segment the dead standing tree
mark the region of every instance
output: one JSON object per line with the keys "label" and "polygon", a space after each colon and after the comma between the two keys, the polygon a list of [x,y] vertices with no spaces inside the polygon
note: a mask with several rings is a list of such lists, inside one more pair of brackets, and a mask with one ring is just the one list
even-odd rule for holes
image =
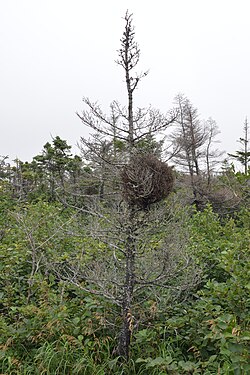
{"label": "dead standing tree", "polygon": [[189,100],[181,94],[175,98],[178,110],[178,115],[176,122],[177,127],[172,135],[173,144],[178,151],[173,158],[176,164],[181,166],[184,170],[187,169],[190,176],[194,198],[197,199],[197,192],[195,182],[195,178],[199,177],[201,172],[200,163],[201,155],[203,151],[202,148],[206,139],[206,134],[200,122],[197,109],[193,107]]}
{"label": "dead standing tree", "polygon": [[213,147],[216,142],[216,136],[220,133],[215,121],[211,118],[205,121],[201,121],[197,110],[184,95],[180,94],[175,97],[175,102],[178,109],[178,115],[176,121],[176,126],[174,131],[170,137],[172,141],[172,147],[173,151],[170,156],[175,163],[180,167],[182,172],[187,172],[190,177],[184,180],[190,187],[190,201],[196,204],[198,209],[204,206],[208,201],[211,188],[211,181],[215,167],[220,162],[220,158],[223,153]]}
{"label": "dead standing tree", "polygon": [[[135,301],[135,294],[144,288],[156,286],[160,288],[168,285],[170,279],[176,274],[176,267],[168,265],[168,251],[163,247],[152,264],[152,260],[156,253],[148,249],[146,237],[153,219],[149,217],[151,205],[163,199],[171,192],[173,184],[173,176],[172,169],[151,154],[145,153],[140,154],[137,146],[141,140],[158,133],[168,127],[176,120],[173,113],[166,117],[162,115],[157,111],[150,108],[146,110],[140,109],[134,110],[133,95],[140,81],[147,73],[133,76],[132,72],[139,62],[140,50],[134,39],[134,28],[132,24],[132,15],[127,12],[125,16],[125,30],[121,39],[121,47],[118,52],[119,56],[117,63],[124,69],[128,99],[127,109],[123,108],[116,102],[111,103],[112,116],[108,117],[104,114],[97,103],[93,103],[87,98],[82,99],[87,107],[81,114],[77,113],[84,125],[88,127],[111,145],[120,142],[123,147],[122,157],[118,158],[115,149],[111,159],[99,154],[90,140],[82,139],[83,146],[92,151],[100,159],[100,163],[105,162],[116,177],[120,188],[117,193],[120,197],[121,204],[117,205],[115,201],[109,200],[109,205],[98,204],[98,199],[90,201],[89,212],[92,216],[90,235],[106,244],[108,248],[113,249],[113,265],[104,257],[81,268],[78,262],[69,264],[66,271],[67,277],[73,284],[91,293],[104,296],[121,308],[122,322],[117,350],[118,355],[128,359],[133,322],[133,308]],[[105,209],[108,205],[109,210],[113,207],[118,211],[105,216]],[[189,263],[187,259],[181,262],[182,266],[187,267]],[[105,222],[104,228],[100,225],[99,217]],[[89,286],[84,285],[78,280],[84,280]],[[147,261],[148,256],[151,261]]]}
{"label": "dead standing tree", "polygon": [[[111,103],[111,116],[106,116],[102,111],[98,104],[90,101],[87,97],[83,97],[83,101],[87,107],[81,114],[77,113],[77,115],[81,120],[85,126],[87,126],[106,139],[119,141],[123,143],[129,157],[134,153],[139,142],[149,136],[153,136],[174,123],[176,116],[174,112],[170,113],[166,116],[162,115],[159,111],[151,108],[147,109],[138,108],[134,110],[133,96],[138,84],[147,74],[146,72],[133,76],[132,72],[138,64],[140,57],[140,49],[134,39],[135,32],[132,23],[132,15],[127,12],[125,16],[125,30],[121,39],[121,47],[118,51],[118,58],[116,63],[124,69],[128,99],[128,103],[127,108],[122,107],[116,100]],[[84,145],[88,148],[90,144],[84,139],[82,139]]]}

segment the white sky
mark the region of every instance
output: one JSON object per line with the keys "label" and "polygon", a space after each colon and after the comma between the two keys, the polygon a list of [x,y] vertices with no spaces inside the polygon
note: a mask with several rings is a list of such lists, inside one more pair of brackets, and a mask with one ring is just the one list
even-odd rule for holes
{"label": "white sky", "polygon": [[146,108],[149,104],[165,112],[173,106],[173,98],[180,92],[185,94],[198,109],[202,119],[206,119],[210,116],[216,121],[220,129],[221,148],[231,153],[240,147],[236,140],[243,135],[243,124],[246,116],[250,116],[249,92],[250,88],[250,0],[244,0],[93,0],[0,0],[0,155],[10,155],[10,160],[16,157],[24,161],[30,160],[42,150],[43,145],[57,135],[67,140],[70,145],[75,145],[86,131],[75,113],[83,108],[82,97],[87,96],[99,102],[105,111],[112,100],[116,99],[126,105],[126,94],[122,69],[114,63],[124,26],[123,17],[127,8],[133,14],[136,35],[141,51],[140,70],[150,70],[149,74],[142,82],[135,94],[135,104]]}

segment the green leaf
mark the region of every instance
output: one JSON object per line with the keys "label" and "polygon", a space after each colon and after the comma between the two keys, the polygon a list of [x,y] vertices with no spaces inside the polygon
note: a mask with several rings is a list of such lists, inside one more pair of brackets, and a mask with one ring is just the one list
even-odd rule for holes
{"label": "green leaf", "polygon": [[217,355],[213,355],[209,358],[208,362],[211,363],[215,361],[217,357]]}
{"label": "green leaf", "polygon": [[142,358],[137,358],[135,362],[136,363],[145,363],[149,362],[149,359],[151,361],[153,359],[149,358],[144,359]]}
{"label": "green leaf", "polygon": [[80,335],[76,338],[81,342],[82,342],[83,338],[83,335]]}
{"label": "green leaf", "polygon": [[152,367],[160,366],[161,365],[166,364],[165,359],[161,357],[158,357],[154,359],[148,363],[147,368]]}
{"label": "green leaf", "polygon": [[243,344],[237,343],[230,343],[229,341],[228,347],[231,352],[236,353],[240,353],[244,352],[245,346]]}
{"label": "green leaf", "polygon": [[147,368],[155,367],[163,365],[168,365],[173,361],[172,357],[168,356],[166,357],[158,357],[154,359],[149,362],[148,361]]}
{"label": "green leaf", "polygon": [[79,321],[80,323],[80,318],[79,317],[75,317],[72,321],[74,325],[78,325]]}
{"label": "green leaf", "polygon": [[117,363],[120,358],[121,357],[116,357],[115,359],[108,361],[108,365],[110,370],[114,369],[117,364]]}
{"label": "green leaf", "polygon": [[180,367],[184,370],[190,372],[190,371],[194,370],[195,366],[193,365],[195,364],[189,361],[185,362],[183,361],[179,361],[178,363],[179,367]]}
{"label": "green leaf", "polygon": [[245,289],[246,288],[250,290],[250,283],[249,283],[245,285]]}

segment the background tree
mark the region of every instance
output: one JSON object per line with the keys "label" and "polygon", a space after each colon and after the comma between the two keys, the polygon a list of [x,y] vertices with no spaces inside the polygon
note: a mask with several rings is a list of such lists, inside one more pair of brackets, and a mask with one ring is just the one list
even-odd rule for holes
{"label": "background tree", "polygon": [[244,133],[244,138],[240,138],[239,141],[243,146],[244,147],[240,150],[236,151],[236,154],[227,154],[231,157],[232,157],[238,161],[243,165],[244,170],[244,174],[247,175],[248,173],[248,167],[250,160],[250,152],[248,147],[249,139],[249,130],[248,121],[246,117],[244,124],[244,129],[243,127]]}
{"label": "background tree", "polygon": [[40,189],[41,188],[48,200],[55,201],[59,199],[66,200],[71,199],[70,196],[76,201],[83,189],[84,184],[82,184],[83,176],[86,172],[82,163],[81,157],[76,155],[74,157],[71,152],[71,146],[68,145],[66,140],[62,140],[59,136],[56,136],[51,143],[47,142],[44,146],[41,154],[34,157],[31,166],[37,177],[37,183]]}
{"label": "background tree", "polygon": [[211,181],[215,168],[218,164],[223,153],[213,147],[219,132],[216,122],[210,118],[205,121],[200,120],[198,111],[184,95],[180,94],[175,99],[176,106],[178,115],[175,122],[175,130],[170,136],[172,147],[168,151],[169,157],[179,168],[181,178],[185,180],[185,184],[188,185],[187,172],[189,177],[189,182],[193,196],[190,200],[199,208],[205,205],[209,200],[209,193],[211,186]]}
{"label": "background tree", "polygon": [[8,158],[8,156],[0,156],[0,179],[2,180],[7,177],[7,169],[9,165],[7,162]]}
{"label": "background tree", "polygon": [[205,156],[206,174],[208,188],[211,188],[211,180],[216,167],[218,167],[218,166],[221,161],[221,157],[224,153],[224,151],[220,151],[219,149],[214,149],[212,145],[216,142],[220,142],[215,140],[216,137],[220,132],[217,125],[215,121],[210,117],[204,124],[204,127],[206,130]]}
{"label": "background tree", "polygon": [[71,146],[68,146],[66,140],[61,140],[59,136],[53,139],[52,145],[48,142],[45,144],[41,155],[35,156],[33,160],[37,163],[37,168],[42,176],[46,178],[48,185],[49,183],[50,197],[51,201],[56,200],[56,190],[58,183],[60,187],[64,188],[65,184],[65,175],[67,170],[67,166],[70,158],[72,156],[70,152]]}
{"label": "background tree", "polygon": [[178,115],[176,119],[176,128],[171,137],[172,139],[173,147],[175,151],[172,158],[173,162],[180,166],[184,171],[187,170],[189,174],[194,200],[198,200],[196,183],[196,179],[200,176],[201,172],[200,164],[201,160],[201,156],[203,152],[202,148],[205,142],[205,133],[198,116],[198,111],[183,94],[179,94],[175,99],[176,106],[178,111]]}

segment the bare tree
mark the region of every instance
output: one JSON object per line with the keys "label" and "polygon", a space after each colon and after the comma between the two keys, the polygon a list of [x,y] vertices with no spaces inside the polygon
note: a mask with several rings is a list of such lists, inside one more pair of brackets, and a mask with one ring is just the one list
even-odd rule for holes
{"label": "bare tree", "polygon": [[[86,263],[84,250],[82,257],[78,255],[63,265],[57,265],[55,269],[59,276],[85,291],[102,296],[121,308],[122,320],[117,349],[119,355],[128,359],[131,336],[135,321],[135,307],[145,296],[143,290],[167,288],[180,292],[186,289],[195,282],[188,277],[182,278],[189,273],[195,279],[194,272],[190,272],[190,259],[185,250],[184,242],[173,241],[171,248],[163,239],[161,244],[153,249],[150,245],[150,235],[156,231],[156,223],[167,223],[165,207],[156,209],[155,205],[168,196],[173,186],[173,170],[147,150],[141,153],[141,142],[148,139],[173,124],[176,118],[173,112],[164,117],[157,109],[134,109],[133,96],[140,81],[148,73],[132,74],[139,61],[140,51],[134,39],[134,28],[132,24],[132,15],[127,12],[125,16],[125,28],[121,41],[117,63],[124,69],[128,99],[128,107],[123,107],[115,101],[111,104],[111,116],[105,115],[97,103],[93,103],[87,98],[82,99],[87,108],[81,114],[77,113],[82,122],[94,132],[90,140],[82,139],[82,147],[85,157],[99,169],[100,185],[102,189],[101,198],[93,195],[88,201],[88,207],[79,210],[88,214],[89,225],[88,234],[106,245],[105,250]],[[116,183],[112,197],[104,191],[103,180],[113,178]],[[172,281],[179,277],[183,279],[179,284]],[[113,191],[109,188],[107,192]]]}
{"label": "bare tree", "polygon": [[173,161],[184,170],[188,170],[190,176],[192,188],[195,200],[197,197],[197,193],[195,181],[196,180],[195,176],[199,176],[201,171],[200,168],[200,157],[203,152],[202,147],[204,144],[206,137],[205,131],[200,122],[197,110],[183,94],[179,94],[175,99],[176,106],[178,110],[178,116],[176,120],[176,128],[171,137],[172,139],[173,145],[176,151],[173,155]]}
{"label": "bare tree", "polygon": [[[185,297],[191,289],[195,287],[200,280],[200,275],[189,253],[188,245],[189,237],[189,231],[185,221],[185,214],[181,218],[177,206],[171,207],[171,212],[167,212],[165,204],[152,204],[144,210],[135,205],[130,206],[124,201],[119,204],[114,200],[112,206],[106,207],[98,201],[92,202],[87,211],[92,214],[88,217],[89,223],[88,228],[84,228],[84,235],[92,237],[96,242],[96,251],[94,255],[86,246],[82,249],[82,253],[72,253],[69,259],[63,263],[55,263],[54,270],[58,277],[86,292],[103,298],[119,308],[121,313],[121,325],[119,330],[116,354],[128,359],[130,343],[134,329],[141,326],[140,306],[144,301],[150,299],[160,302],[166,292],[172,299]],[[79,228],[72,226],[72,231],[76,230],[79,235]]]}
{"label": "bare tree", "polygon": [[124,70],[126,82],[126,86],[128,97],[128,107],[123,107],[116,101],[111,102],[111,116],[106,116],[102,111],[99,105],[90,101],[89,98],[84,97],[83,101],[87,108],[81,114],[77,113],[84,125],[89,127],[96,132],[103,135],[107,140],[118,140],[124,143],[129,155],[132,155],[139,141],[147,136],[156,134],[173,124],[176,117],[175,113],[171,112],[166,116],[162,115],[158,110],[151,108],[146,109],[138,108],[135,111],[133,102],[134,98],[134,92],[142,78],[146,76],[147,72],[133,75],[132,73],[139,61],[140,57],[140,49],[134,39],[135,32],[132,23],[132,15],[127,12],[125,16],[125,29],[121,41],[121,47],[118,51],[118,57],[117,64],[121,66]]}
{"label": "bare tree", "polygon": [[170,155],[171,159],[180,167],[182,172],[188,172],[193,196],[193,201],[199,205],[199,202],[203,199],[204,193],[206,196],[208,186],[210,189],[212,174],[216,165],[220,162],[220,158],[223,153],[213,147],[216,142],[216,137],[219,133],[219,131],[216,123],[211,117],[206,121],[202,121],[199,116],[198,111],[183,94],[179,94],[175,99],[176,107],[178,110],[178,115],[176,121],[176,127],[174,131],[171,135],[172,145],[172,155]]}
{"label": "bare tree", "polygon": [[216,137],[220,132],[216,123],[212,118],[209,118],[204,124],[206,131],[205,155],[206,172],[207,182],[208,188],[209,186],[210,188],[212,175],[215,168],[220,162],[220,159],[224,152],[213,148],[213,144],[218,141],[215,140]]}

